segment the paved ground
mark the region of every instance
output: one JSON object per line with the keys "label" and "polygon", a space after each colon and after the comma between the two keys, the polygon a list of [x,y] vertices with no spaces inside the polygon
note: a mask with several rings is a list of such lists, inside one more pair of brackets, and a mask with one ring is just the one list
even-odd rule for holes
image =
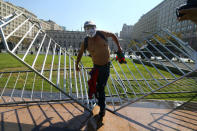
{"label": "paved ground", "polygon": [[91,118],[90,115],[87,111],[84,111],[81,107],[74,103],[61,103],[41,105],[39,104],[32,106],[16,107],[0,107],[0,131],[35,131],[39,130],[44,131],[66,131],[93,130],[94,126],[98,126],[98,131],[136,131],[134,130],[143,131],[153,130],[172,131],[170,130],[178,131],[176,130],[184,131],[197,130],[197,104],[193,103],[189,103],[183,106],[176,108],[177,105],[182,105],[179,103],[172,103],[161,101],[156,102],[148,101],[143,102],[139,102],[135,103],[130,106],[118,111],[118,116],[111,113],[107,112],[102,122],[95,124],[97,120],[96,118],[99,108],[95,107],[93,111],[95,113]]}
{"label": "paved ground", "polygon": [[87,120],[88,120],[89,113],[88,112],[84,112],[83,109],[76,104],[66,103],[60,103],[56,104],[52,104],[42,105],[38,104],[33,106],[15,107],[2,107],[0,108],[1,114],[0,119],[1,117],[1,125],[0,129],[3,131],[18,131],[29,131],[33,130],[36,131],[38,130],[47,131],[58,130],[56,131],[62,130],[66,130],[70,131],[74,130],[78,130],[82,128]]}
{"label": "paved ground", "polygon": [[118,112],[121,117],[126,119],[131,122],[131,126],[136,128],[137,130],[142,131],[156,130],[163,131],[197,131],[197,103],[186,103],[188,104],[180,105],[183,103],[176,102],[178,103],[169,102],[159,101],[157,102],[139,102],[132,104],[132,106],[127,107],[123,109]]}

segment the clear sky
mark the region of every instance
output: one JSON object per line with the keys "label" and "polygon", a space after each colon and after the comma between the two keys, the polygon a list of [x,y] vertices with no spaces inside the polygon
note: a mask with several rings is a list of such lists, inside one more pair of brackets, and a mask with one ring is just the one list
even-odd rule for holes
{"label": "clear sky", "polygon": [[97,29],[106,30],[116,33],[116,32],[120,32],[124,23],[131,25],[135,24],[141,16],[149,11],[157,5],[163,1],[164,0],[5,0],[15,5],[23,7],[32,12],[40,19],[48,20],[50,19],[54,21],[58,24],[66,27],[67,30],[81,30],[85,21],[90,20],[94,21],[97,25]]}

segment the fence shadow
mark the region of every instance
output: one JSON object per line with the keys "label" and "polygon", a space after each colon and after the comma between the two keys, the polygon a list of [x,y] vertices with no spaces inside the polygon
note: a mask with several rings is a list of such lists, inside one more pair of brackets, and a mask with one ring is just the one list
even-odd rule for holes
{"label": "fence shadow", "polygon": [[[197,95],[196,95],[186,102],[177,102],[178,106],[174,107],[172,105],[170,109],[171,102],[170,105],[168,102],[164,102],[162,106],[161,102],[158,107],[156,106],[151,106],[155,104],[150,102],[143,104],[145,103],[137,103],[133,104],[131,108],[126,108],[128,109],[118,112],[116,112],[117,115],[126,120],[130,122],[135,127],[136,125],[136,129],[142,130],[155,131],[165,131],[172,130],[176,131],[189,130],[197,130],[197,103],[191,102]],[[145,114],[148,116],[143,116],[142,114]],[[134,116],[130,114],[135,113]],[[139,111],[135,111],[133,110],[138,110],[139,108]],[[126,111],[129,110],[131,111]],[[142,113],[140,114],[137,113]]]}
{"label": "fence shadow", "polygon": [[164,114],[160,113],[151,113],[152,116],[158,119],[156,119],[148,124],[149,126],[155,130],[162,130],[160,131],[167,130],[173,130],[177,131],[182,130],[197,130],[197,103],[193,103],[189,101],[187,102],[186,102],[174,109],[169,112]]}
{"label": "fence shadow", "polygon": [[84,109],[78,105],[74,103],[65,103],[59,102],[57,103],[51,103],[43,104],[29,105],[27,104],[22,107],[21,106],[11,107],[1,107],[0,110],[0,130],[3,131],[15,130],[16,131],[46,131],[80,131],[85,125],[90,116],[90,114],[88,111],[84,111]]}

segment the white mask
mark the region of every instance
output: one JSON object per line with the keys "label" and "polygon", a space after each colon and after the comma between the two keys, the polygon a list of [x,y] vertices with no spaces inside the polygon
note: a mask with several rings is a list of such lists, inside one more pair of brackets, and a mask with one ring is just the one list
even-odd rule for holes
{"label": "white mask", "polygon": [[87,35],[87,36],[92,37],[94,37],[96,34],[96,28],[92,28],[85,30],[85,31]]}

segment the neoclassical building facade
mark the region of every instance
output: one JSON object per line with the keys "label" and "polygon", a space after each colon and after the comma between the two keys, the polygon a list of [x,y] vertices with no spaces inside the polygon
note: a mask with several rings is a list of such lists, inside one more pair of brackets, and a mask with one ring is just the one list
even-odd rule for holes
{"label": "neoclassical building facade", "polygon": [[162,28],[166,28],[177,34],[181,34],[182,39],[190,44],[193,48],[197,49],[197,25],[193,23],[190,21],[186,21],[180,22],[177,20],[176,13],[176,9],[182,4],[186,3],[187,0],[163,0],[162,2],[147,13],[143,15],[135,25],[134,25],[132,33],[132,39],[135,39],[142,40],[146,37],[150,35],[152,33],[154,33],[158,31]]}
{"label": "neoclassical building facade", "polygon": [[[81,31],[73,31],[57,30],[47,30],[46,33],[51,37],[59,44],[63,47],[67,49],[71,48],[74,49],[78,50],[79,49],[82,42],[86,36],[85,32]],[[115,52],[116,50],[117,52],[117,47],[115,43],[113,42],[111,38],[108,38],[108,43],[111,51]],[[124,51],[127,47],[127,42],[126,44],[125,40],[119,39],[121,45]]]}

